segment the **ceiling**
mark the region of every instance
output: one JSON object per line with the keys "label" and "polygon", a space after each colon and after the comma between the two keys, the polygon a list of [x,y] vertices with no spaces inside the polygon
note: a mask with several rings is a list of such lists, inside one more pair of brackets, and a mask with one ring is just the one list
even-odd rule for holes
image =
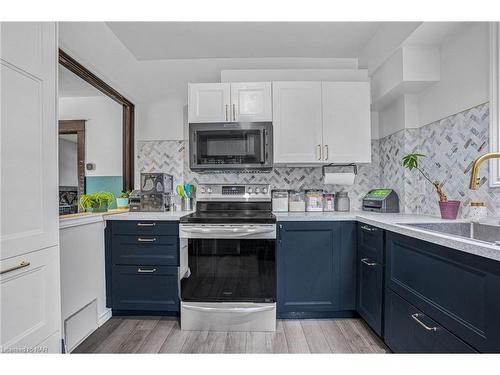
{"label": "ceiling", "polygon": [[58,97],[92,97],[104,95],[104,94],[70,71],[63,67],[59,65],[59,92]]}
{"label": "ceiling", "polygon": [[346,57],[359,57],[361,51],[381,26],[383,22],[107,22],[108,26],[128,50],[139,60],[191,59],[206,58],[248,58],[271,57],[310,57],[323,58]]}

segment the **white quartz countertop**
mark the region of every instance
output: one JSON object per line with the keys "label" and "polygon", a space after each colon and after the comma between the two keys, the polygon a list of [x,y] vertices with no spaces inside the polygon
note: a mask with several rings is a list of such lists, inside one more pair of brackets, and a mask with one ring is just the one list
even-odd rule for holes
{"label": "white quartz countertop", "polygon": [[[422,215],[400,214],[391,214],[375,213],[360,211],[352,211],[350,212],[274,212],[278,222],[293,221],[357,221],[375,226],[390,231],[472,254],[495,260],[500,261],[500,246],[492,245],[488,243],[464,238],[457,236],[406,226],[403,224],[422,223],[465,222],[467,220],[445,220],[438,217]],[[130,212],[108,215],[104,215],[104,220],[156,220],[177,221],[182,217],[192,212],[177,211],[175,212]]]}
{"label": "white quartz countertop", "polygon": [[171,221],[178,221],[182,217],[192,213],[194,211],[173,211],[171,212],[130,212],[120,213],[112,215],[107,215],[103,218],[106,220],[138,220]]}

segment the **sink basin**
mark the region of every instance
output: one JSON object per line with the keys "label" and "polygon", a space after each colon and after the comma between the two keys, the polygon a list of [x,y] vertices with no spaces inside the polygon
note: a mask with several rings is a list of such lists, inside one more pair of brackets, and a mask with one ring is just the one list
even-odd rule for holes
{"label": "sink basin", "polygon": [[487,224],[466,222],[458,223],[452,222],[454,223],[427,223],[405,224],[400,224],[419,229],[432,231],[465,238],[475,240],[486,242],[491,244],[500,245],[500,226]]}

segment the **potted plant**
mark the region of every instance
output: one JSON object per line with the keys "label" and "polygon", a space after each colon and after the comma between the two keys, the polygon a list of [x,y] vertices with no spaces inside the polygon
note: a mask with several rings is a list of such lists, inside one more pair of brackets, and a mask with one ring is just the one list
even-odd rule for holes
{"label": "potted plant", "polygon": [[411,170],[415,169],[429,182],[433,185],[439,199],[439,205],[442,219],[456,219],[460,205],[460,201],[456,200],[448,200],[447,195],[444,193],[443,188],[445,181],[442,182],[438,181],[432,181],[428,174],[425,172],[419,164],[419,159],[426,156],[422,154],[416,153],[412,153],[403,157],[403,166],[411,171]]}
{"label": "potted plant", "polygon": [[106,192],[97,192],[89,194],[85,194],[80,197],[80,204],[83,209],[87,212],[107,212],[109,205],[113,204],[114,197],[112,193]]}
{"label": "potted plant", "polygon": [[129,204],[129,199],[131,192],[132,191],[122,191],[122,192],[116,199],[117,204],[117,208],[127,208]]}

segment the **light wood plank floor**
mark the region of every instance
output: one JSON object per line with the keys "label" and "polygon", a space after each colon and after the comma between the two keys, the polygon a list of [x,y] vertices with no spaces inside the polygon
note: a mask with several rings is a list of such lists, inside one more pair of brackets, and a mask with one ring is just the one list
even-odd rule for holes
{"label": "light wood plank floor", "polygon": [[220,332],[198,331],[182,331],[177,320],[172,318],[148,317],[113,317],[91,335],[75,349],[72,353],[386,353],[391,352],[361,319],[293,320],[278,320],[276,332]]}

